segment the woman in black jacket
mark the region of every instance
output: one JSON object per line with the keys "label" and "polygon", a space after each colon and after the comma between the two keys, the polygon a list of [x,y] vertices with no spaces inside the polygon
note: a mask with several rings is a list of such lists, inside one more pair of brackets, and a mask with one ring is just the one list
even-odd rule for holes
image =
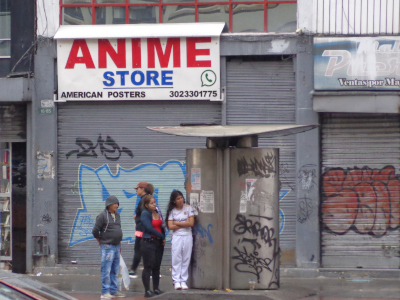
{"label": "woman in black jacket", "polygon": [[134,255],[132,265],[129,271],[129,278],[137,278],[136,271],[141,259],[141,249],[140,251],[141,240],[143,233],[143,227],[141,221],[141,214],[143,210],[142,202],[143,198],[147,195],[153,195],[154,191],[153,185],[144,181],[140,181],[135,188],[138,196],[142,198],[141,199],[138,204],[136,208],[134,217],[135,221],[135,238]]}
{"label": "woman in black jacket", "polygon": [[[141,242],[141,251],[143,258],[144,269],[142,273],[142,281],[145,288],[145,297],[150,297],[161,294],[163,292],[159,289],[160,273],[160,268],[163,255],[165,242],[165,234],[162,216],[158,212],[154,196],[150,195],[146,195],[142,200],[142,204],[144,209],[141,215],[141,220],[143,227],[143,236]],[[153,291],[150,290],[150,275],[152,275],[153,285]]]}

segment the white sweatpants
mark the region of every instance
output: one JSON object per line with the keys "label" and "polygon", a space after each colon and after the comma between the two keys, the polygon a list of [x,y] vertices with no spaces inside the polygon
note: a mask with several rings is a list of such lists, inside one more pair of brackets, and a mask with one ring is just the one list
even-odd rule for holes
{"label": "white sweatpants", "polygon": [[173,235],[171,243],[172,268],[172,278],[174,283],[179,282],[187,282],[188,278],[188,270],[190,262],[193,244],[193,239],[192,235]]}

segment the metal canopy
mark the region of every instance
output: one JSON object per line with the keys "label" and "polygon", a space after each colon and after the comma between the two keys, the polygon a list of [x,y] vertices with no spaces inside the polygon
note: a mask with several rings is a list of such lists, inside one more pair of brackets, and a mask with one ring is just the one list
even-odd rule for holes
{"label": "metal canopy", "polygon": [[220,36],[225,24],[224,22],[206,22],[202,23],[175,23],[153,24],[136,24],[90,25],[73,26],[67,25],[62,25],[55,34],[54,39],[101,39],[124,38],[141,38],[184,37],[205,37]]}
{"label": "metal canopy", "polygon": [[160,127],[147,127],[148,129],[167,134],[182,136],[217,138],[222,137],[233,137],[255,135],[261,134],[265,137],[272,137],[288,135],[304,132],[318,127],[318,125],[301,125],[279,124],[272,125],[244,125],[228,126],[215,125],[209,126],[205,125],[195,126],[182,126]]}

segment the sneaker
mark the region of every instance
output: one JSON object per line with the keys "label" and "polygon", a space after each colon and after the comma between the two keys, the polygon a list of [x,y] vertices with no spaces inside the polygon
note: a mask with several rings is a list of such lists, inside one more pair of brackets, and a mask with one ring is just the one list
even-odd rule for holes
{"label": "sneaker", "polygon": [[[161,278],[162,276],[160,273],[159,277]],[[150,275],[150,278],[152,278],[152,275]]]}
{"label": "sneaker", "polygon": [[149,290],[150,291],[146,291],[144,295],[145,298],[150,298],[154,296],[154,293],[153,292]]}
{"label": "sneaker", "polygon": [[175,290],[181,290],[182,288],[180,283],[179,282],[175,282],[177,283],[174,283],[174,286]]}
{"label": "sneaker", "polygon": [[189,289],[186,283],[187,282],[182,282],[180,283],[181,285],[182,290],[188,290]]}
{"label": "sneaker", "polygon": [[135,272],[130,270],[128,273],[129,273],[129,277],[132,278],[137,278],[138,277]]}
{"label": "sneaker", "polygon": [[114,298],[111,294],[107,293],[106,294],[102,294],[100,298],[101,299],[113,299]]}
{"label": "sneaker", "polygon": [[122,298],[127,296],[126,295],[118,291],[114,294],[112,294],[112,297],[116,298],[118,297]]}

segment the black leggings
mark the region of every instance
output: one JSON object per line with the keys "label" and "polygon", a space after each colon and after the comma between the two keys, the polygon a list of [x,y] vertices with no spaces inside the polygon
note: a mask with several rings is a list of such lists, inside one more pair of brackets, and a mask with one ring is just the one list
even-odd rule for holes
{"label": "black leggings", "polygon": [[136,270],[140,262],[141,258],[141,249],[140,251],[141,242],[142,238],[136,236],[136,238],[134,248],[134,253],[133,262],[131,268],[132,271],[136,272]]}
{"label": "black leggings", "polygon": [[162,260],[164,250],[164,246],[162,244],[162,240],[154,238],[148,239],[142,238],[141,245],[141,253],[142,253],[144,269],[142,273],[142,281],[146,291],[150,291],[150,275],[152,275],[153,285],[153,290],[158,289],[159,287],[159,282],[160,268]]}

